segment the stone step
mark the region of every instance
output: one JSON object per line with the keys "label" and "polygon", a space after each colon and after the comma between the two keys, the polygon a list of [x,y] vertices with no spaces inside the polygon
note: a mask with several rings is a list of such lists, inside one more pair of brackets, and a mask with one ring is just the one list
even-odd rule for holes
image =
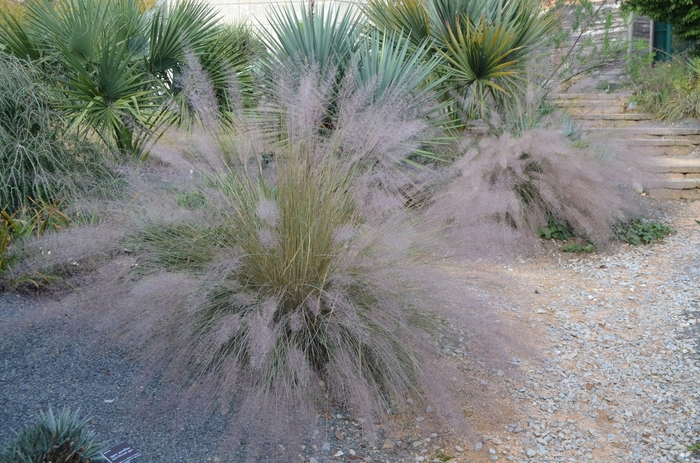
{"label": "stone step", "polygon": [[617,139],[659,138],[664,137],[671,137],[675,139],[683,138],[696,139],[700,141],[700,128],[686,127],[672,127],[648,126],[646,127],[637,126],[625,129],[601,127],[590,130],[598,134],[604,134],[606,137],[611,136]]}
{"label": "stone step", "polygon": [[680,138],[631,138],[625,139],[611,138],[609,142],[623,143],[630,147],[674,147],[678,146],[695,148],[693,147],[700,145],[700,140],[694,141],[690,139]]}
{"label": "stone step", "polygon": [[632,122],[641,121],[646,121],[653,120],[654,116],[652,114],[627,112],[629,113],[606,114],[596,113],[587,113],[579,115],[577,119],[589,121],[634,121]]}
{"label": "stone step", "polygon": [[668,173],[685,175],[700,175],[700,159],[696,158],[690,159],[666,158],[646,158],[641,161],[641,164],[651,172],[660,173]]}
{"label": "stone step", "polygon": [[592,104],[588,106],[584,105],[574,106],[566,104],[558,105],[574,118],[581,118],[578,116],[589,114],[611,115],[622,114],[626,114],[624,104],[613,104],[611,103],[607,104]]}
{"label": "stone step", "polygon": [[653,157],[661,159],[677,157],[675,158],[682,158],[695,159],[700,155],[700,151],[697,147],[689,146],[660,146],[662,147],[645,146],[629,147],[625,146],[626,151],[641,156]]}
{"label": "stone step", "polygon": [[621,106],[626,105],[629,100],[626,98],[616,98],[612,99],[598,98],[589,98],[583,99],[577,98],[573,99],[555,98],[550,98],[546,100],[556,105],[580,107],[601,106],[606,105]]}
{"label": "stone step", "polygon": [[567,101],[565,102],[594,100],[603,101],[628,100],[632,93],[601,93],[597,94],[581,93],[550,93],[547,98],[551,101],[557,100],[558,101]]}
{"label": "stone step", "polygon": [[662,185],[664,181],[671,180],[675,181],[676,180],[693,180],[700,179],[700,173],[696,172],[687,173],[675,172],[666,172],[662,173],[656,173],[655,175],[659,180],[659,184]]}
{"label": "stone step", "polygon": [[583,137],[592,144],[602,148],[615,146],[622,151],[652,158],[664,159],[676,157],[680,159],[691,160],[700,159],[700,141],[680,139],[648,138],[643,139],[637,138],[619,138],[605,137],[592,128]]}
{"label": "stone step", "polygon": [[660,184],[648,190],[649,195],[658,199],[700,199],[700,179],[680,179],[676,180],[667,180]]}

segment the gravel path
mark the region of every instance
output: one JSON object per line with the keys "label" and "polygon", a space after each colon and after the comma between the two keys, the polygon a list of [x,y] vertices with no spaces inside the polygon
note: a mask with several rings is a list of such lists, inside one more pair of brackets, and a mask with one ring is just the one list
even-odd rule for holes
{"label": "gravel path", "polygon": [[506,385],[503,404],[514,404],[513,420],[478,441],[471,453],[458,461],[519,461],[562,462],[566,461],[633,462],[700,461],[700,452],[689,452],[686,447],[700,440],[700,377],[698,345],[700,338],[700,229],[694,219],[700,216],[700,202],[679,206],[675,220],[678,231],[663,244],[637,248],[624,245],[612,253],[576,258],[563,255],[514,264],[505,270],[516,275],[519,285],[513,292],[534,293],[531,297],[520,297],[521,304],[509,311],[518,319],[543,336],[537,340],[545,360],[534,364],[524,361],[520,367],[523,379]]}
{"label": "gravel path", "polygon": [[[696,340],[700,339],[700,228],[693,220],[700,215],[700,202],[678,205],[675,223],[678,232],[663,244],[640,248],[625,246],[601,255],[572,257],[559,253],[506,265],[454,266],[447,270],[464,277],[465,287],[491,306],[499,324],[533,351],[511,352],[507,368],[468,351],[465,330],[446,321],[442,348],[460,366],[463,376],[445,379],[462,382],[463,410],[475,424],[470,437],[459,437],[461,433],[440,431],[430,409],[410,419],[394,434],[380,432],[377,443],[362,439],[363,423],[338,411],[320,418],[318,434],[300,450],[300,460],[312,463],[331,461],[400,462],[441,461],[448,456],[457,462],[515,461],[544,462],[639,462],[700,461],[700,452],[690,453],[686,447],[700,440],[700,356]],[[126,439],[144,454],[139,463],[174,462],[238,461],[238,457],[223,458],[219,443],[226,427],[226,417],[214,414],[206,418],[180,416],[174,404],[172,419],[150,414],[148,405],[159,401],[157,385],[145,381],[125,350],[99,338],[73,322],[69,313],[43,312],[41,301],[10,294],[0,295],[0,443],[8,439],[41,410],[70,406],[92,417],[94,431],[114,444]],[[482,284],[487,273],[502,283]]]}

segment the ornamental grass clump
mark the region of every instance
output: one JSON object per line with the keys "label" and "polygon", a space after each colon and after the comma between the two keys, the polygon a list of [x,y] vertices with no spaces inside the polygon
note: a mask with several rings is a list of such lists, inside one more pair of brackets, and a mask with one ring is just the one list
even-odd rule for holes
{"label": "ornamental grass clump", "polygon": [[641,210],[641,197],[636,191],[647,177],[629,161],[623,163],[619,155],[601,155],[590,149],[574,148],[564,133],[551,129],[528,131],[518,138],[507,135],[483,142],[476,148],[468,149],[464,157],[456,163],[457,175],[446,192],[431,205],[430,213],[444,223],[454,252],[462,252],[466,255],[507,255],[517,251],[532,251],[538,247],[538,238],[566,238],[572,236],[583,238],[599,248],[609,243],[613,237],[611,225]]}
{"label": "ornamental grass clump", "polygon": [[34,201],[51,201],[70,183],[62,174],[69,175],[70,155],[62,137],[61,117],[50,102],[49,90],[37,82],[36,73],[29,64],[7,55],[0,53],[0,73],[3,77],[0,81],[0,209],[11,214]]}
{"label": "ornamental grass clump", "polygon": [[[429,334],[442,304],[442,291],[431,286],[443,284],[424,263],[427,235],[417,241],[411,217],[406,208],[406,184],[424,184],[417,160],[437,129],[426,120],[424,108],[433,104],[426,93],[416,98],[414,80],[381,71],[367,81],[348,77],[359,75],[357,67],[374,59],[375,72],[387,57],[398,57],[403,72],[413,75],[422,68],[408,69],[402,61],[413,59],[400,47],[373,58],[369,54],[351,63],[336,92],[337,76],[313,64],[296,73],[281,73],[267,86],[257,109],[229,115],[230,124],[219,121],[208,128],[216,130],[224,123],[226,138],[216,153],[202,152],[191,161],[203,179],[202,192],[206,197],[205,221],[151,224],[131,236],[127,247],[144,257],[140,262],[156,282],[173,273],[188,274],[178,289],[183,296],[178,304],[167,303],[167,311],[148,338],[155,359],[167,358],[165,372],[192,391],[209,391],[209,403],[233,410],[232,430],[237,441],[245,441],[251,460],[271,453],[278,443],[287,444],[313,428],[319,411],[337,405],[366,420],[366,434],[373,434],[375,421],[387,422],[391,415],[429,399],[437,411],[443,408],[427,396],[439,397],[445,386],[427,385],[426,371],[439,363],[438,352]],[[210,90],[189,88],[191,106],[205,115]],[[204,85],[206,75],[186,80]],[[194,62],[188,72],[203,73]],[[283,457],[296,457],[292,450]]]}

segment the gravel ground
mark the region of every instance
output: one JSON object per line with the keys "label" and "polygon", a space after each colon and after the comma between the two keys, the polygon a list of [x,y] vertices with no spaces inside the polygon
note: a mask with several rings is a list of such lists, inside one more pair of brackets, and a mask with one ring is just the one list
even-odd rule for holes
{"label": "gravel ground", "polygon": [[[455,266],[447,270],[464,276],[465,286],[490,304],[504,327],[536,349],[534,354],[513,352],[508,368],[492,364],[468,351],[463,328],[447,321],[443,328],[443,351],[459,364],[464,376],[444,379],[462,382],[463,410],[475,424],[470,434],[446,431],[428,409],[409,419],[395,432],[384,432],[380,426],[377,442],[368,442],[362,435],[366,424],[338,410],[319,418],[318,433],[301,448],[299,461],[436,462],[451,456],[455,462],[509,461],[550,462],[641,462],[700,461],[700,452],[690,453],[686,447],[700,440],[700,373],[697,341],[700,335],[700,229],[692,219],[700,216],[700,203],[678,204],[675,221],[678,232],[662,244],[639,248],[624,246],[600,255],[572,257],[558,253],[505,265]],[[241,459],[235,455],[225,457],[219,445],[226,428],[226,417],[215,413],[205,418],[181,416],[174,404],[172,418],[149,412],[149,403],[160,407],[157,385],[147,382],[124,348],[93,336],[73,323],[69,313],[41,316],[42,301],[11,294],[0,295],[0,443],[8,439],[41,410],[68,406],[92,417],[93,430],[113,444],[127,440],[143,453],[138,462],[235,462]],[[473,281],[485,272],[508,275],[508,282],[486,288]]]}

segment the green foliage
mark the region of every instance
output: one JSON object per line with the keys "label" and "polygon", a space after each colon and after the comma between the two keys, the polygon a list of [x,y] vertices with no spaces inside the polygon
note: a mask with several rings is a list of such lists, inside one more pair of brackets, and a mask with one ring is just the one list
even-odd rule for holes
{"label": "green foliage", "polygon": [[620,5],[624,8],[646,15],[656,21],[670,23],[674,33],[687,40],[696,40],[700,39],[700,6],[697,1],[687,0],[621,0]]}
{"label": "green foliage", "polygon": [[[388,98],[405,98],[404,103],[437,121],[437,111],[440,107],[436,102],[444,77],[434,77],[440,64],[436,56],[430,57],[427,42],[414,47],[409,37],[400,32],[374,30],[363,35],[363,17],[352,9],[343,10],[322,4],[310,12],[303,3],[299,11],[292,6],[272,8],[271,31],[263,31],[264,39],[270,51],[263,61],[267,73],[270,78],[277,78],[281,73],[287,81],[296,79],[310,69],[316,69],[323,78],[334,76],[331,93],[337,95],[354,87],[366,89],[373,87],[370,104]],[[326,123],[330,128],[338,122],[334,120],[338,109],[331,100],[326,115]]]}
{"label": "green foliage", "polygon": [[589,243],[585,245],[578,243],[572,243],[562,246],[562,252],[569,253],[594,253],[595,249],[594,245]]}
{"label": "green foliage", "polygon": [[661,240],[673,232],[673,228],[667,225],[657,221],[653,221],[649,220],[644,217],[639,217],[627,222],[621,222],[615,223],[612,227],[615,238],[632,245],[636,245],[649,244],[657,240]]}
{"label": "green foliage", "polygon": [[638,67],[632,75],[631,79],[636,91],[634,99],[642,110],[654,113],[659,119],[672,122],[686,118],[700,118],[700,60],[696,58],[684,58],[675,56],[671,61]]}
{"label": "green foliage", "polygon": [[206,196],[202,193],[197,191],[193,192],[189,191],[181,191],[183,192],[178,192],[176,200],[177,205],[186,209],[194,210],[203,208],[207,206],[207,200]]}
{"label": "green foliage", "polygon": [[0,54],[0,73],[3,77],[0,81],[0,208],[6,209],[11,213],[28,203],[30,198],[38,200],[49,200],[59,192],[66,183],[60,176],[68,170],[69,154],[61,136],[61,115],[51,106],[49,90],[37,83],[33,71],[22,62],[9,56]]}
{"label": "green foliage", "polygon": [[231,235],[234,231],[225,227],[214,228],[179,222],[171,225],[154,225],[146,227],[140,232],[125,239],[125,246],[135,252],[146,256],[144,262],[146,267],[151,266],[164,267],[173,270],[183,270],[194,271],[201,270],[227,247],[232,245]]}
{"label": "green foliage", "polygon": [[358,46],[363,26],[360,15],[352,7],[342,11],[338,8],[322,3],[310,11],[303,2],[299,11],[291,6],[272,8],[270,21],[271,31],[263,30],[263,36],[270,51],[266,63],[271,72],[275,72],[280,65],[288,71],[317,65],[321,74],[338,71],[342,77],[346,67],[348,67]]}
{"label": "green foliage", "polygon": [[[179,95],[181,90],[179,80],[189,53],[199,60],[213,83],[222,104],[226,105],[226,89],[231,82],[233,70],[245,75],[247,58],[236,42],[238,35],[228,32],[218,24],[213,8],[197,0],[183,0],[175,3],[167,2],[145,12],[136,0],[99,1],[91,0],[31,0],[26,3],[26,14],[22,22],[10,12],[0,12],[0,43],[6,51],[24,59],[37,60],[54,77],[52,82],[61,94],[58,104],[70,118],[72,126],[89,128],[101,137],[107,145],[125,153],[141,154],[145,145],[160,127],[181,118],[189,107]],[[173,98],[179,104],[180,112],[174,115],[170,110]]]}
{"label": "green foliage", "polygon": [[66,409],[56,416],[50,408],[46,413],[40,412],[37,422],[28,426],[17,434],[15,438],[0,448],[0,461],[8,463],[36,463],[41,462],[64,463],[88,463],[101,460],[100,451],[105,444],[98,441],[94,432],[86,430],[90,419],[79,419],[79,411],[72,413]]}
{"label": "green foliage", "polygon": [[547,225],[538,229],[538,237],[549,240],[565,240],[573,236],[574,236],[574,230],[565,222],[563,222],[552,215],[548,213]]}
{"label": "green foliage", "polygon": [[39,73],[31,64],[5,54],[0,54],[0,109],[0,210],[4,210],[11,215],[24,207],[32,207],[43,202],[50,203],[61,200],[69,203],[83,192],[100,188],[106,193],[114,184],[115,180],[106,167],[101,153],[89,140],[78,140],[72,136],[66,136],[64,119],[52,104],[51,91],[40,82]]}
{"label": "green foliage", "polygon": [[61,204],[56,202],[50,203],[41,201],[34,203],[31,207],[25,206],[11,214],[4,210],[0,212],[0,272],[4,271],[12,264],[14,257],[7,254],[10,244],[14,241],[34,235],[39,235],[48,231],[58,230],[67,227],[70,223],[70,219],[60,208]]}
{"label": "green foliage", "polygon": [[485,116],[493,105],[499,110],[524,80],[526,59],[553,28],[555,23],[553,15],[542,12],[540,2],[536,0],[496,1],[433,0],[426,2],[411,0],[397,3],[384,0],[371,0],[364,10],[375,28],[399,32],[410,31],[408,36],[415,48],[430,42],[432,53],[440,58],[441,65],[436,74],[446,76],[446,89],[454,95],[449,101],[453,116],[460,118],[472,116]]}

